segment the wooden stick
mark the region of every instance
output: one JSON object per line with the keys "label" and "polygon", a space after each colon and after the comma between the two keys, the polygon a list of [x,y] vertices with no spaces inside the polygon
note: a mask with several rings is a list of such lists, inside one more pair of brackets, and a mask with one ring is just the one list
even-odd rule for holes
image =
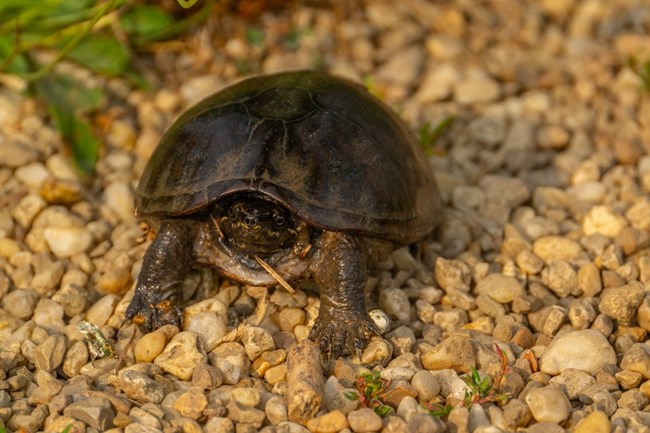
{"label": "wooden stick", "polygon": [[287,392],[286,396],[288,407],[288,416],[291,421],[303,423],[312,418],[318,412],[322,400],[324,384],[319,346],[307,338],[290,348],[287,357]]}

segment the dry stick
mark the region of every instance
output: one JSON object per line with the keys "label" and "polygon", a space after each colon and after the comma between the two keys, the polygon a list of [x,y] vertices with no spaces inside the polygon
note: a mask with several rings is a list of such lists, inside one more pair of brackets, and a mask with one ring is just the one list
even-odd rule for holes
{"label": "dry stick", "polygon": [[287,357],[287,391],[286,395],[289,421],[304,423],[315,416],[321,405],[324,385],[320,350],[317,344],[308,339],[305,339],[298,344],[290,347]]}
{"label": "dry stick", "polygon": [[286,280],[267,263],[259,257],[255,255],[255,258],[260,265],[272,276],[276,279],[276,281],[290,293],[295,293],[296,291]]}

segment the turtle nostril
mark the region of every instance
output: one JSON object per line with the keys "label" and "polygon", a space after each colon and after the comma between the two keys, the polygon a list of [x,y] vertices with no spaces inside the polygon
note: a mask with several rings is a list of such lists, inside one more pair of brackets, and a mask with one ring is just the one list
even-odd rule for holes
{"label": "turtle nostril", "polygon": [[244,218],[244,224],[249,227],[254,226],[258,223],[257,222],[256,218],[248,216]]}

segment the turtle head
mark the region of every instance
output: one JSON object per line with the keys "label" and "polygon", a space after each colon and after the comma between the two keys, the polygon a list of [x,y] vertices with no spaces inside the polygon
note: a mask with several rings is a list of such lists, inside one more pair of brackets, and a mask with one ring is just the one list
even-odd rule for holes
{"label": "turtle head", "polygon": [[241,195],[233,198],[220,205],[221,211],[217,219],[219,229],[225,242],[238,249],[242,253],[249,256],[271,254],[292,246],[298,238],[297,219],[289,210],[274,201],[254,195]]}

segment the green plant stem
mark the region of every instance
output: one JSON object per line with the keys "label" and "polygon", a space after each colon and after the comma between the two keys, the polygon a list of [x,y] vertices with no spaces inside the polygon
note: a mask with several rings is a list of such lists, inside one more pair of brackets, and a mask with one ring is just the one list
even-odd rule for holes
{"label": "green plant stem", "polygon": [[87,34],[102,17],[106,15],[107,11],[112,9],[114,5],[118,0],[109,0],[104,6],[100,8],[90,21],[88,21],[84,27],[75,35],[68,42],[51,62],[39,70],[32,74],[30,74],[25,77],[27,81],[34,81],[39,79],[48,74],[53,70],[54,66],[67,56],[68,54],[81,39],[81,38]]}

